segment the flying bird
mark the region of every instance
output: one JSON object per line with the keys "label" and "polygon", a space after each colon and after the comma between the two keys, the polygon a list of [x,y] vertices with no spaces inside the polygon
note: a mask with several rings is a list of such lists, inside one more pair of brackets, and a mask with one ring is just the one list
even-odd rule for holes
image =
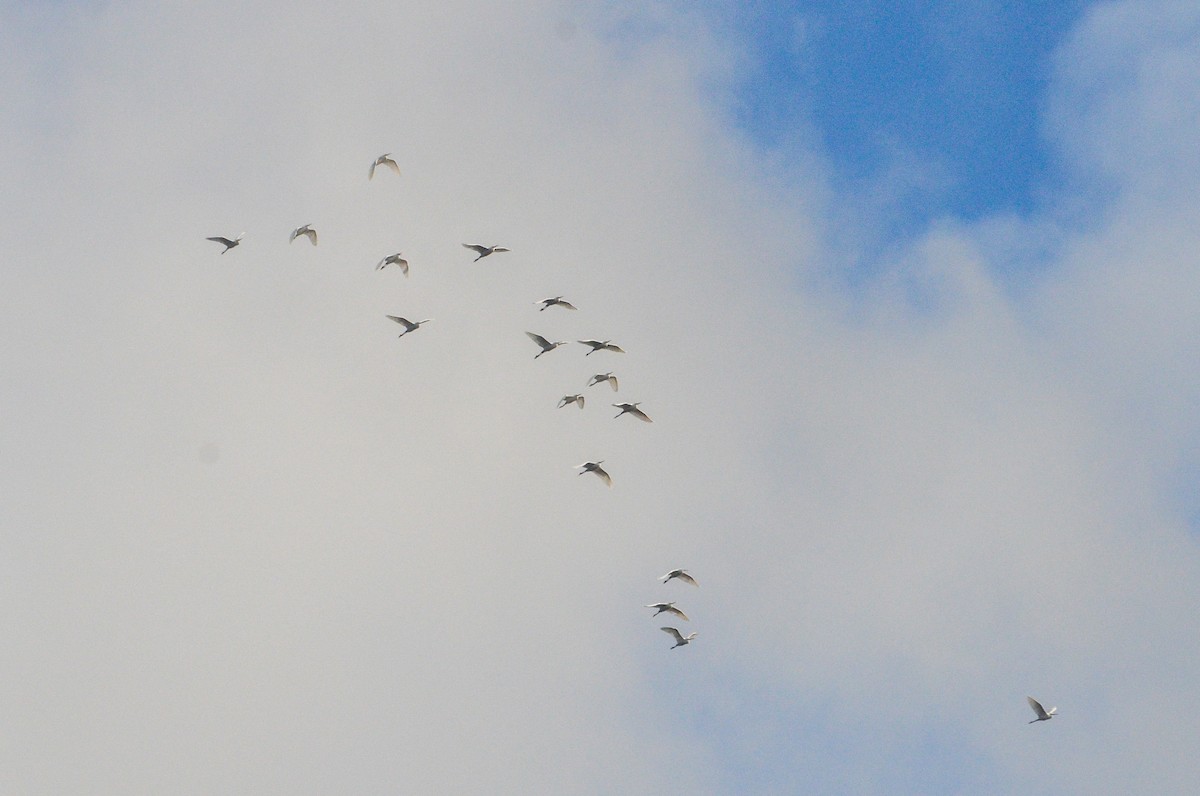
{"label": "flying bird", "polygon": [[289,239],[289,243],[293,242],[298,237],[302,235],[307,236],[313,246],[316,246],[318,242],[317,232],[313,229],[312,229],[310,224],[307,224],[294,230],[291,234]]}
{"label": "flying bird", "polygon": [[1027,701],[1029,705],[1033,710],[1037,716],[1037,718],[1027,723],[1035,723],[1041,721],[1046,721],[1052,719],[1057,710],[1054,706],[1047,712],[1040,703],[1031,697],[1027,696]]}
{"label": "flying bird", "polygon": [[387,315],[386,317],[403,326],[405,330],[400,333],[399,337],[403,337],[407,333],[417,330],[422,325],[431,321],[433,319],[426,319],[416,322],[410,321],[402,317]]}
{"label": "flying bird", "polygon": [[390,153],[386,153],[376,158],[369,168],[369,180],[373,178],[377,166],[386,166],[391,169],[400,177],[401,172],[397,162],[390,157]]}
{"label": "flying bird", "polygon": [[618,418],[622,415],[628,413],[647,423],[653,422],[650,417],[638,408],[640,402],[633,403],[621,403],[611,405],[622,410],[614,418]]}
{"label": "flying bird", "polygon": [[599,465],[603,463],[603,460],[593,462],[586,462],[575,467],[582,468],[579,475],[589,472],[596,474],[605,484],[611,488],[612,484],[612,480],[608,473]]}
{"label": "flying bird", "polygon": [[489,247],[475,244],[467,244],[463,243],[464,247],[474,251],[478,254],[474,262],[475,262],[494,253],[511,251],[510,249],[498,246],[493,246]]}
{"label": "flying bird", "polygon": [[673,579],[677,578],[691,585],[698,587],[698,583],[686,570],[676,569],[659,578],[665,583]]}
{"label": "flying bird", "polygon": [[663,612],[668,612],[677,616],[686,621],[691,621],[683,611],[675,607],[675,602],[658,603],[652,604],[644,606],[657,609],[653,617]]}
{"label": "flying bird", "polygon": [[539,309],[539,311],[543,311],[549,307],[554,306],[559,306],[570,310],[574,310],[578,309],[568,301],[563,300],[563,296],[555,296],[557,297],[547,298],[535,303],[542,305]]}
{"label": "flying bird", "polygon": [[531,332],[526,332],[528,337],[541,347],[541,351],[535,355],[535,359],[548,352],[553,350],[558,347],[568,343],[564,341],[551,342],[542,336]]}
{"label": "flying bird", "polygon": [[561,408],[568,404],[575,403],[580,409],[584,409],[585,400],[583,395],[576,394],[574,395],[568,395],[563,397],[558,404],[558,408]]}
{"label": "flying bird", "polygon": [[587,353],[586,356],[601,350],[606,350],[621,353],[625,353],[623,349],[607,340],[603,341],[593,340],[578,340],[579,343],[590,346],[592,350]]}
{"label": "flying bird", "polygon": [[225,247],[220,254],[224,254],[230,249],[238,246],[243,238],[245,233],[241,233],[236,239],[231,240],[223,236],[207,237],[206,240],[217,242],[223,244]]}
{"label": "flying bird", "polygon": [[614,392],[618,390],[618,379],[610,372],[603,374],[596,374],[592,377],[587,386],[592,386],[607,381]]}
{"label": "flying bird", "polygon": [[391,264],[399,266],[403,274],[407,277],[409,273],[409,262],[403,258],[401,253],[395,253],[384,258],[376,265],[376,270],[380,270]]}
{"label": "flying bird", "polygon": [[661,630],[670,634],[675,638],[676,644],[671,647],[671,649],[688,644],[698,635],[695,631],[686,636],[681,635],[678,629],[671,627],[660,627]]}

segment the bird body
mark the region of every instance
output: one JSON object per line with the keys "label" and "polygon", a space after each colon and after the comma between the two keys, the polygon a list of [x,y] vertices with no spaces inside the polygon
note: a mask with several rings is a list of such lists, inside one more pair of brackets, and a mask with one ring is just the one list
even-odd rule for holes
{"label": "bird body", "polygon": [[291,234],[289,239],[289,243],[293,242],[298,236],[307,236],[313,246],[316,246],[318,242],[317,232],[311,228],[311,224],[307,224],[294,230]]}
{"label": "bird body", "polygon": [[375,171],[378,166],[385,166],[393,170],[398,176],[402,175],[400,169],[396,161],[390,157],[390,153],[386,153],[376,158],[369,168],[368,180],[373,179]]}
{"label": "bird body", "polygon": [[566,405],[573,403],[577,404],[578,408],[584,409],[585,399],[583,395],[576,394],[574,395],[568,395],[563,397],[558,404],[558,408],[562,408]]}
{"label": "bird body", "polygon": [[618,418],[622,415],[627,413],[647,423],[654,422],[643,411],[638,408],[640,402],[634,403],[619,403],[611,405],[622,410],[614,418]]}
{"label": "bird body", "polygon": [[566,341],[551,342],[541,335],[526,331],[528,337],[541,347],[541,351],[535,355],[535,359],[548,352],[553,350],[559,346],[566,345]]}
{"label": "bird body", "polygon": [[577,466],[578,468],[582,468],[579,475],[589,472],[596,474],[605,484],[611,488],[612,484],[612,480],[608,473],[599,465],[603,463],[603,460],[593,462],[589,461]]}
{"label": "bird body", "polygon": [[571,310],[576,310],[577,308],[569,302],[564,300],[562,296],[555,296],[557,297],[547,298],[536,303],[541,305],[538,311],[543,311],[549,307],[554,306],[559,306]]}
{"label": "bird body", "polygon": [[474,262],[495,253],[512,251],[510,249],[498,246],[493,246],[489,247],[476,244],[465,244],[464,242],[463,247],[467,248],[474,251],[478,254]]}
{"label": "bird body", "polygon": [[1029,705],[1038,717],[1027,723],[1033,723],[1050,720],[1057,711],[1057,707],[1052,707],[1049,711],[1045,710],[1039,702],[1031,697],[1027,696],[1027,701]]}
{"label": "bird body", "polygon": [[603,374],[595,374],[589,381],[587,386],[592,386],[602,382],[608,382],[613,392],[618,391],[618,379],[610,372]]}
{"label": "bird body", "polygon": [[673,636],[677,642],[670,649],[689,644],[699,633],[693,632],[685,637],[680,633],[678,629],[671,627],[660,627],[661,630]]}
{"label": "bird body", "polygon": [[380,270],[391,264],[397,265],[401,270],[403,274],[407,277],[409,273],[409,265],[408,261],[404,259],[401,253],[395,253],[384,258],[376,265],[376,270]]}
{"label": "bird body", "polygon": [[685,570],[680,569],[676,569],[659,578],[665,583],[673,579],[679,579],[682,581],[698,587],[697,581]]}
{"label": "bird body", "polygon": [[223,236],[207,237],[206,240],[221,243],[225,247],[220,254],[224,254],[230,249],[238,246],[243,238],[245,233],[241,233],[237,238],[232,240]]}
{"label": "bird body", "polygon": [[587,353],[587,355],[602,350],[612,351],[620,353],[625,353],[623,349],[607,340],[603,341],[593,340],[578,340],[579,343],[590,346],[592,350]]}
{"label": "bird body", "polygon": [[650,604],[644,606],[657,609],[654,617],[663,612],[668,612],[677,616],[686,621],[691,621],[683,611],[675,607],[675,602],[669,602]]}
{"label": "bird body", "polygon": [[405,330],[400,333],[399,337],[403,337],[407,333],[417,330],[422,325],[431,321],[433,319],[425,319],[417,322],[413,322],[398,316],[387,315],[386,317],[403,326]]}

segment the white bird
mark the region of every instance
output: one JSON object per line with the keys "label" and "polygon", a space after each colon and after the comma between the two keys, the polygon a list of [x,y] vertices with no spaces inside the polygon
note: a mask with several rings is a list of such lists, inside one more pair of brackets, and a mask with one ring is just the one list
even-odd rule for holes
{"label": "white bird", "polygon": [[698,587],[698,583],[686,570],[676,569],[659,578],[665,583],[672,579],[677,578],[685,582]]}
{"label": "white bird", "polygon": [[405,330],[398,336],[401,337],[408,333],[416,330],[422,325],[432,321],[432,319],[426,319],[416,322],[410,321],[402,317],[387,315],[386,317],[403,326]]}
{"label": "white bird", "polygon": [[561,408],[568,404],[575,403],[580,409],[584,409],[585,399],[583,395],[576,394],[574,395],[568,395],[563,397],[558,404],[558,408]]}
{"label": "white bird", "polygon": [[316,246],[318,242],[317,232],[313,229],[312,230],[310,223],[294,230],[291,234],[289,239],[289,243],[294,241],[298,237],[303,235],[308,237],[312,245]]}
{"label": "white bird", "polygon": [[603,463],[603,460],[593,462],[586,462],[575,467],[582,468],[579,476],[591,471],[604,481],[605,484],[611,488],[612,484],[612,480],[608,473],[599,465]]}
{"label": "white bird", "polygon": [[578,309],[568,301],[563,300],[563,296],[555,296],[557,297],[547,298],[535,303],[542,305],[539,309],[539,311],[543,311],[547,308],[553,306],[559,306],[570,310],[574,310]]}
{"label": "white bird", "polygon": [[395,253],[384,258],[376,265],[376,270],[380,270],[391,264],[399,266],[403,274],[407,277],[409,273],[409,265],[408,261],[404,259],[401,253]]}
{"label": "white bird", "polygon": [[552,342],[540,335],[526,331],[528,337],[541,347],[542,351],[535,355],[535,359],[548,352],[553,350],[558,347],[567,344],[567,341],[562,341]]}
{"label": "white bird", "polygon": [[386,166],[391,169],[399,176],[402,174],[396,161],[390,158],[390,153],[386,153],[376,158],[369,168],[369,180],[373,178],[377,166]]}
{"label": "white bird", "polygon": [[1037,718],[1027,723],[1033,723],[1052,719],[1057,710],[1057,707],[1052,707],[1049,711],[1045,710],[1039,702],[1031,697],[1027,696],[1027,701],[1037,716]]}
{"label": "white bird", "polygon": [[587,386],[592,386],[607,381],[614,392],[618,390],[618,379],[610,372],[603,374],[596,374],[592,377]]}
{"label": "white bird", "polygon": [[691,633],[686,637],[681,634],[678,629],[671,627],[660,627],[661,630],[670,634],[676,639],[676,644],[671,647],[671,649],[688,644],[699,634],[695,632]]}
{"label": "white bird", "polygon": [[239,245],[245,233],[244,232],[235,239],[231,240],[223,236],[207,237],[206,240],[217,242],[223,244],[225,247],[220,254],[224,254],[230,249]]}
{"label": "white bird", "polygon": [[686,621],[691,621],[683,611],[675,607],[675,602],[648,604],[644,607],[656,608],[656,613],[652,616],[656,616],[663,612],[668,612],[677,616]]}
{"label": "white bird", "polygon": [[604,350],[612,351],[620,353],[625,353],[623,349],[607,340],[603,341],[593,340],[580,340],[576,342],[590,346],[592,350],[587,353],[589,355],[597,351]]}
{"label": "white bird", "polygon": [[474,262],[475,262],[494,253],[511,251],[510,249],[498,246],[493,246],[489,247],[475,244],[465,244],[464,242],[463,246],[474,251],[478,254]]}
{"label": "white bird", "polygon": [[622,410],[614,418],[618,418],[623,414],[628,413],[647,423],[654,422],[643,411],[638,408],[640,402],[633,403],[619,403],[611,405]]}

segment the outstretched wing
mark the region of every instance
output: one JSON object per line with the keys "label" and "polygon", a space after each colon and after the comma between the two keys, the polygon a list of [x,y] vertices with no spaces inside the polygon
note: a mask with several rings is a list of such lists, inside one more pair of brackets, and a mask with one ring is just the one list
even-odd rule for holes
{"label": "outstretched wing", "polygon": [[685,642],[685,639],[677,629],[672,627],[662,627],[659,629],[673,636],[677,642],[681,644]]}
{"label": "outstretched wing", "polygon": [[535,333],[530,332],[526,332],[527,336],[541,347],[545,351],[551,350],[554,346],[544,337]]}
{"label": "outstretched wing", "polygon": [[1029,705],[1033,710],[1039,719],[1048,719],[1049,716],[1041,704],[1036,700],[1031,697],[1027,696],[1027,701]]}
{"label": "outstretched wing", "polygon": [[402,317],[387,315],[386,317],[403,326],[409,331],[416,329],[419,326]]}
{"label": "outstretched wing", "polygon": [[462,246],[471,250],[474,251],[481,256],[488,252],[487,247],[481,245],[471,244],[467,244],[463,243]]}

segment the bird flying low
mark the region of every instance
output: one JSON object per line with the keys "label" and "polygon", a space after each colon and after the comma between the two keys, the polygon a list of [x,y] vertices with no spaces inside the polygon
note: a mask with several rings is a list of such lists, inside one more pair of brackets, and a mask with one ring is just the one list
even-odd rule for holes
{"label": "bird flying low", "polygon": [[603,374],[596,374],[592,377],[587,386],[592,386],[602,382],[608,382],[611,388],[614,392],[618,390],[618,379],[610,372]]}
{"label": "bird flying low", "polygon": [[311,224],[307,224],[292,231],[289,239],[289,243],[293,242],[298,236],[307,236],[313,246],[316,246],[318,242],[317,232],[311,228]]}
{"label": "bird flying low", "polygon": [[603,463],[603,460],[593,462],[589,461],[575,467],[582,468],[579,475],[589,472],[596,474],[605,484],[611,488],[612,484],[612,480],[608,473],[599,465]]}
{"label": "bird flying low", "polygon": [[553,350],[558,347],[568,343],[565,341],[551,342],[541,335],[526,331],[528,337],[541,347],[541,351],[535,355],[535,359],[548,352]]}
{"label": "bird flying low", "polygon": [[569,302],[564,300],[562,296],[555,296],[557,297],[547,298],[535,303],[541,305],[538,311],[543,311],[549,307],[554,306],[559,306],[571,310],[577,310],[577,308]]}
{"label": "bird flying low", "polygon": [[405,330],[400,333],[399,337],[403,337],[407,333],[417,330],[422,325],[432,321],[432,319],[425,319],[417,322],[413,322],[398,316],[387,315],[386,317],[403,326]]}
{"label": "bird flying low", "polygon": [[675,638],[676,644],[671,647],[671,649],[688,644],[699,634],[695,632],[691,633],[686,637],[681,634],[678,629],[671,627],[660,627],[661,630],[670,634]]}
{"label": "bird flying low", "polygon": [[236,239],[231,240],[223,236],[207,237],[206,240],[221,243],[225,247],[220,254],[224,254],[230,249],[238,246],[243,238],[245,233],[241,233]]}
{"label": "bird flying low", "polygon": [[476,262],[481,259],[495,253],[512,251],[510,249],[498,246],[493,246],[489,247],[476,244],[465,244],[464,242],[463,247],[475,251],[478,255],[473,262]]}
{"label": "bird flying low", "polygon": [[377,265],[375,270],[380,270],[391,264],[397,265],[401,270],[403,274],[407,277],[409,273],[409,265],[408,261],[404,259],[401,253],[396,253],[383,258]]}
{"label": "bird flying low", "polygon": [[587,352],[586,356],[601,350],[606,350],[621,353],[625,353],[623,349],[607,340],[603,341],[593,340],[578,340],[579,343],[590,346],[592,350]]}
{"label": "bird flying low", "polygon": [[675,602],[670,602],[650,604],[644,606],[657,609],[653,617],[663,612],[668,612],[677,616],[686,621],[691,621],[683,611],[675,607]]}
{"label": "bird flying low", "polygon": [[1039,702],[1031,697],[1027,696],[1027,701],[1029,705],[1038,717],[1027,723],[1033,723],[1050,720],[1057,711],[1057,707],[1052,707],[1049,711],[1045,710]]}
{"label": "bird flying low", "polygon": [[390,153],[386,153],[376,158],[370,167],[368,174],[369,180],[373,178],[375,171],[378,166],[385,166],[393,170],[398,176],[402,175],[400,169],[396,161],[390,157]]}
{"label": "bird flying low", "polygon": [[563,397],[558,404],[558,408],[561,408],[572,403],[576,403],[579,409],[584,409],[585,399],[583,395],[576,394],[574,395],[568,395]]}
{"label": "bird flying low", "polygon": [[694,586],[698,586],[697,582],[686,570],[676,569],[659,578],[665,583],[673,579],[679,579]]}
{"label": "bird flying low", "polygon": [[627,413],[647,423],[653,422],[650,417],[638,408],[640,402],[634,403],[619,403],[611,405],[622,410],[614,418],[618,418],[622,415]]}

